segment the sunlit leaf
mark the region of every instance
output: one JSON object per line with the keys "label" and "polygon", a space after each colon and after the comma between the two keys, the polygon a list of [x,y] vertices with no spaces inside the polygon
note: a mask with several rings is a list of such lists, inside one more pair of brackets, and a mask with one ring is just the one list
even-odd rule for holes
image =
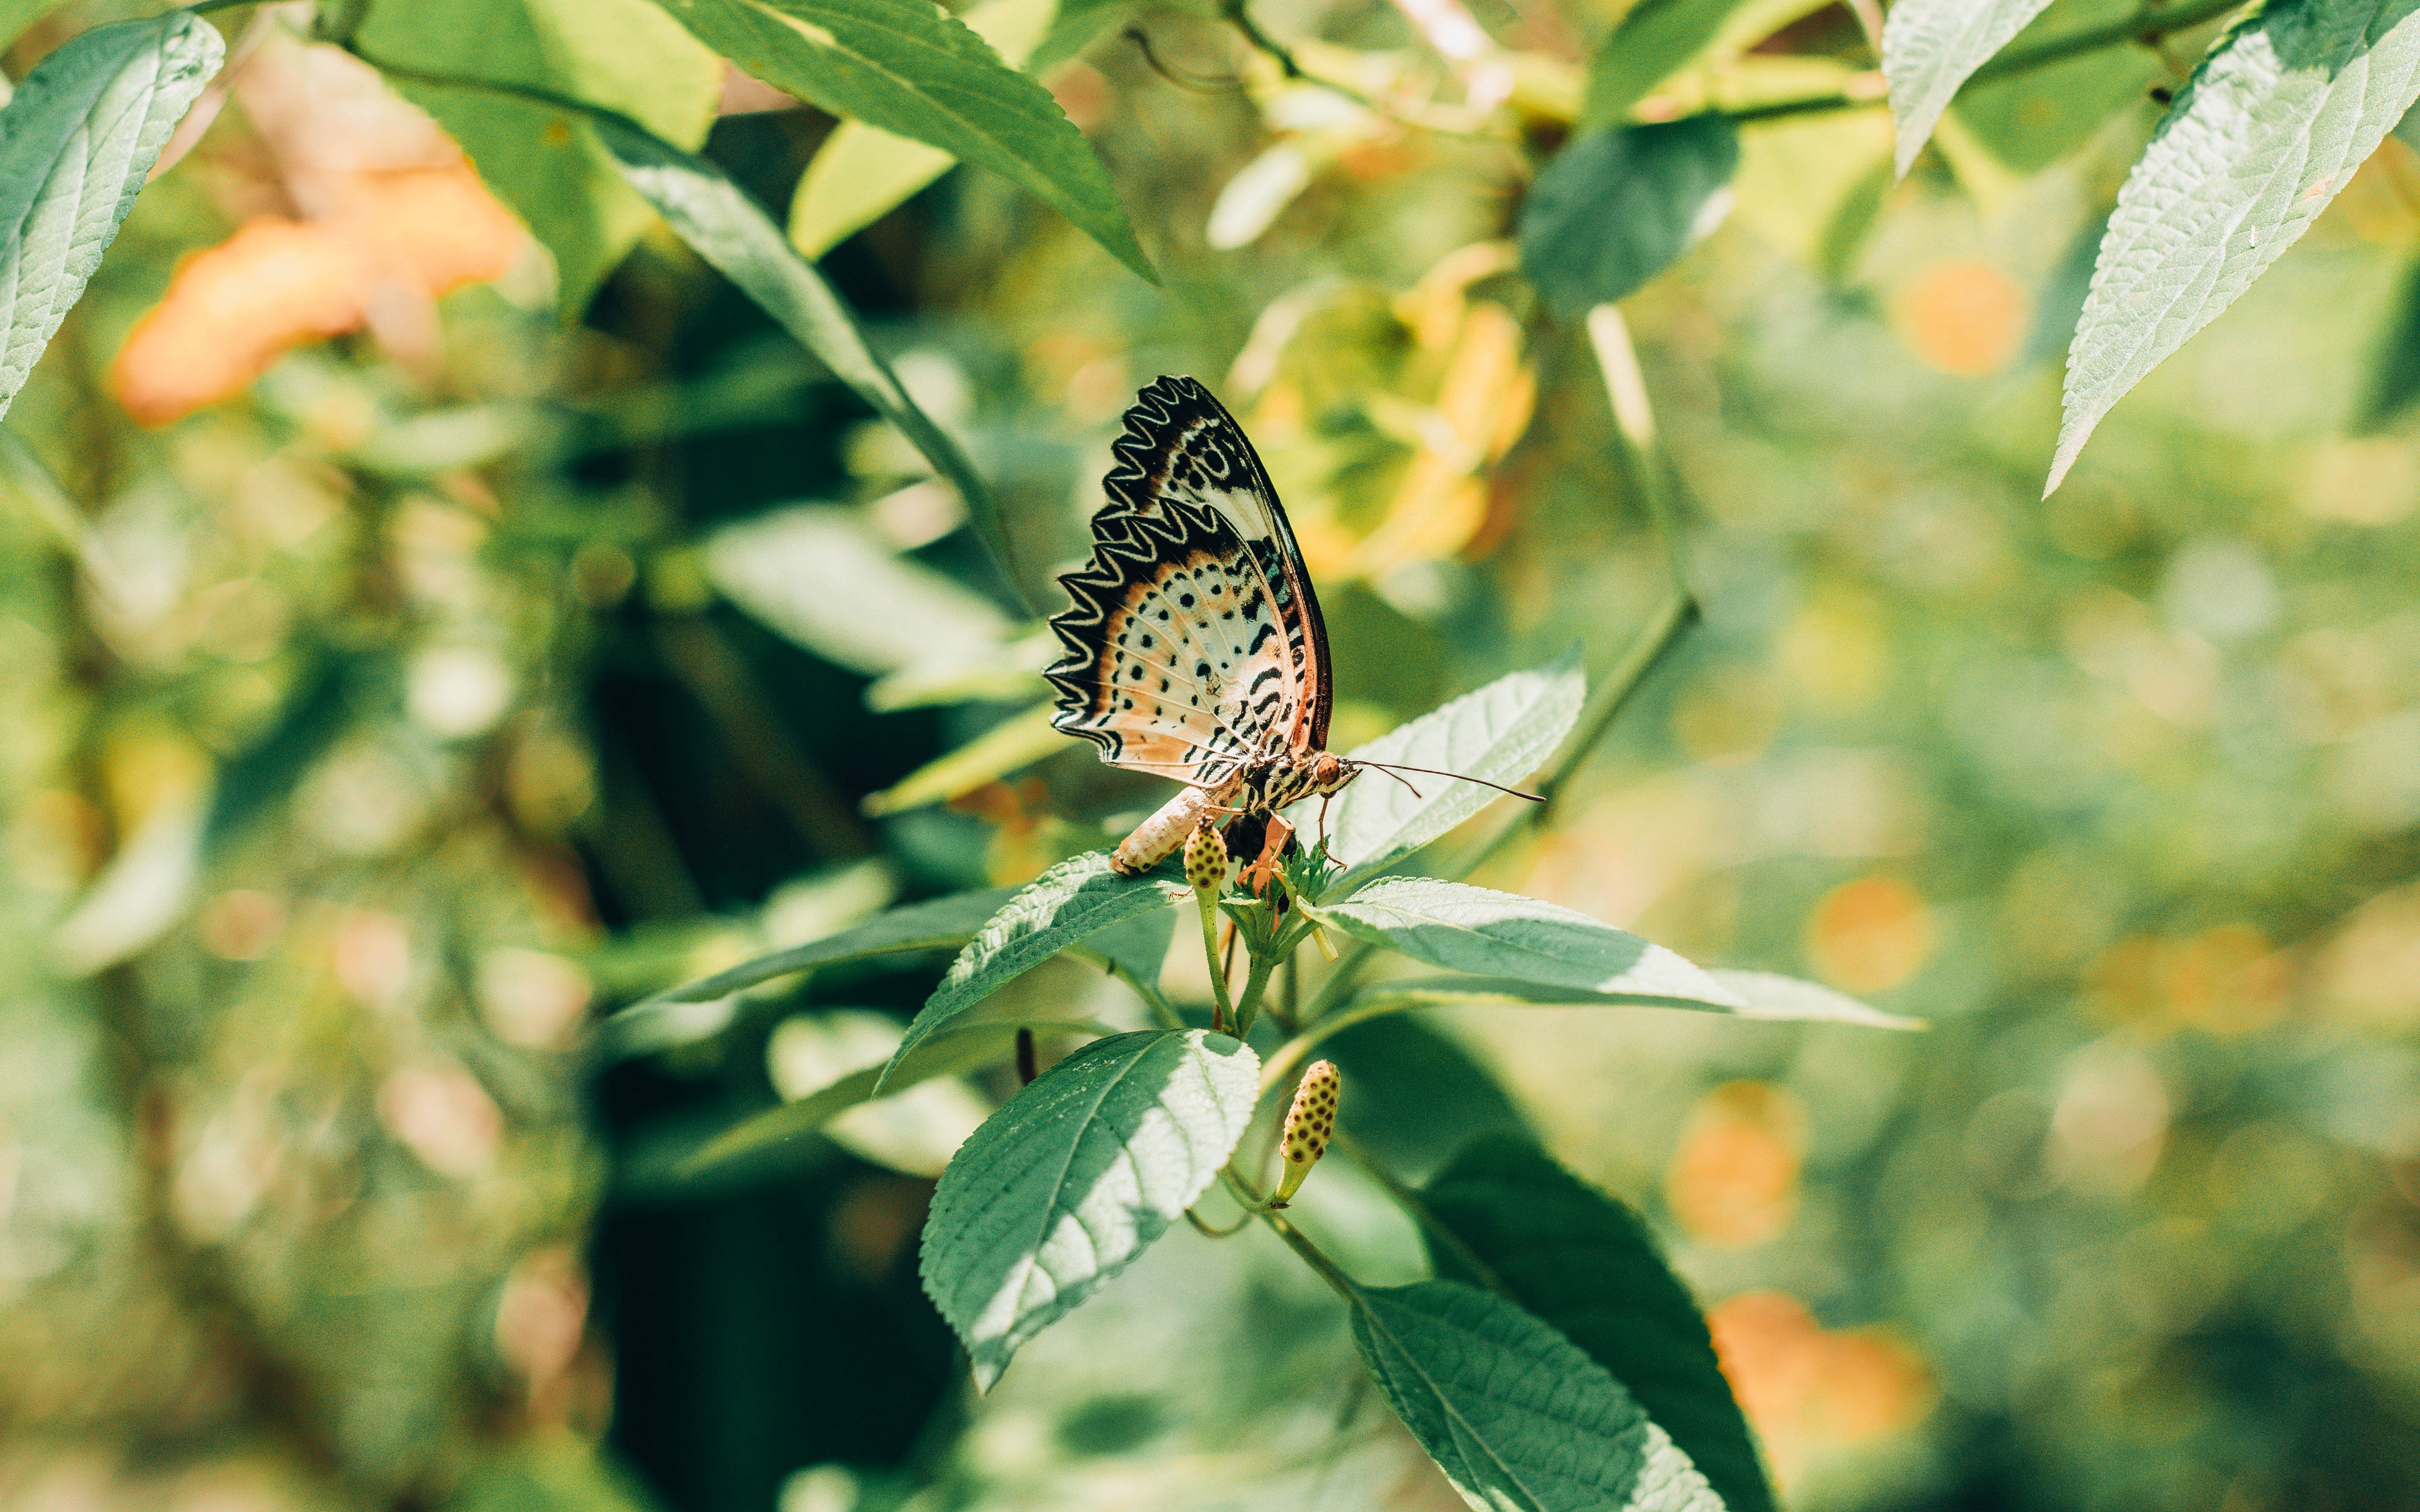
{"label": "sunlit leaf", "polygon": [[2011,40],[2051,0],[1901,0],[1890,8],[1882,39],[1882,61],[1897,128],[1896,172],[1903,177],[1964,80]]}
{"label": "sunlit leaf", "polygon": [[752,616],[817,656],[867,676],[880,675],[906,667],[978,656],[1007,635],[1007,620],[991,604],[956,581],[892,550],[876,538],[857,512],[833,506],[805,505],[772,511],[716,531],[706,538],[703,565],[717,588]]}
{"label": "sunlit leaf", "polygon": [[[358,39],[369,56],[425,72],[535,89],[589,102],[627,116],[656,135],[686,150],[701,146],[720,102],[721,60],[647,0],[420,0],[370,7]],[[518,213],[555,260],[559,307],[566,319],[576,318],[649,221],[648,208],[624,182],[579,113],[475,87],[448,87],[399,77],[396,89],[430,114],[467,152],[488,186]]]}
{"label": "sunlit leaf", "polygon": [[[1554,662],[1536,670],[1512,673],[1420,717],[1351,752],[1351,758],[1452,772],[1509,785],[1519,781],[1542,766],[1575,724],[1585,698],[1585,681],[1576,646]],[[1348,866],[1329,895],[1341,897],[1365,879],[1452,829],[1500,795],[1487,788],[1445,778],[1413,775],[1408,787],[1378,772],[1365,772],[1330,803],[1326,825],[1332,854]],[[1307,836],[1316,834],[1315,804],[1297,807],[1290,816]]]}
{"label": "sunlit leaf", "polygon": [[1468,1504],[1480,1512],[1722,1512],[1724,1504],[1683,1451],[1610,1374],[1566,1337],[1512,1301],[1450,1280],[1358,1291],[1352,1318],[1354,1338],[1367,1367],[1394,1410]]}
{"label": "sunlit leaf", "polygon": [[1576,1007],[1627,1005],[1693,1009],[1766,1020],[1851,1024],[1869,1027],[1907,1030],[1926,1027],[1924,1021],[1880,1011],[1830,989],[1772,974],[1708,969],[1702,973],[1714,989],[1702,995],[1608,993],[1504,977],[1480,976],[1390,979],[1382,984],[1388,995],[1402,995],[1408,1006],[1496,1001]]}
{"label": "sunlit leaf", "polygon": [[2239,25],[2216,45],[2178,97],[2119,193],[2069,356],[2061,429],[2045,490],[2056,488],[2102,417],[2149,371],[2237,299],[2305,229],[2420,96],[2420,9],[2381,8],[2372,0],[2278,0]]}
{"label": "sunlit leaf", "polygon": [[1423,1231],[1438,1276],[1497,1288],[1569,1338],[1626,1388],[1649,1416],[1679,1445],[1733,1512],[1769,1512],[1775,1504],[1753,1438],[1717,1360],[1703,1317],[1687,1288],[1669,1268],[1641,1218],[1627,1206],[1579,1180],[1525,1137],[1497,1134],[1472,1140],[1422,1189],[1421,1207],[1442,1232]]}
{"label": "sunlit leaf", "polygon": [[1342,902],[1317,906],[1312,917],[1363,939],[1435,965],[1588,993],[1730,1005],[1730,995],[1711,977],[1672,951],[1575,911],[1531,898],[1427,877],[1381,877]]}
{"label": "sunlit leaf", "polygon": [[956,487],[972,521],[1009,582],[1023,591],[997,505],[988,487],[954,440],[923,410],[867,340],[851,312],[814,268],[797,254],[764,212],[715,166],[659,140],[628,120],[599,115],[591,124],[627,178],[700,256],[728,278],[845,381],[907,439],[941,476]]}
{"label": "sunlit leaf", "polygon": [[982,926],[913,1020],[892,1064],[899,1067],[909,1051],[1003,984],[1094,933],[1171,904],[1172,888],[1161,881],[1119,876],[1109,869],[1108,853],[1094,852],[1059,863],[1021,891]]}
{"label": "sunlit leaf", "polygon": [[864,810],[877,816],[951,800],[1065,749],[1065,736],[1049,723],[1053,705],[1045,702],[1002,720],[970,742],[927,764],[890,788],[867,796]]}
{"label": "sunlit leaf", "polygon": [[1010,67],[965,23],[923,0],[658,0],[692,31],[746,72],[830,112],[936,147],[1009,178],[1036,194],[1144,279],[1157,282],[1100,162],[1046,88]]}
{"label": "sunlit leaf", "polygon": [[1519,230],[1523,270],[1553,311],[1569,318],[1595,304],[1618,301],[1643,285],[1717,224],[1730,206],[1727,188],[1739,156],[1737,134],[1726,116],[1709,114],[1652,125],[1609,127],[1574,140],[1538,174],[1523,208]]}
{"label": "sunlit leaf", "polygon": [[1161,1030],[1116,1036],[1081,1048],[1035,1080],[970,1137],[940,1179],[925,1230],[921,1264],[925,1288],[968,1348],[979,1389],[990,1387],[1019,1347],[1130,1263],[1206,1190],[1240,1138],[1258,1095],[1259,1058],[1234,1039],[1202,1030]]}
{"label": "sunlit leaf", "polygon": [[5,414],[50,340],[97,269],[165,143],[224,58],[224,42],[210,23],[184,10],[94,28],[59,46],[28,74],[0,113],[0,416]]}

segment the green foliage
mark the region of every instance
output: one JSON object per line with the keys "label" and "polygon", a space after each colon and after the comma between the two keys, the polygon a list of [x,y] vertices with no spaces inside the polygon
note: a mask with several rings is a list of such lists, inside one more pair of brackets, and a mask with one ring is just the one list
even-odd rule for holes
{"label": "green foliage", "polygon": [[[1584,702],[1585,685],[1576,647],[1545,667],[1506,675],[1349,752],[1349,760],[1440,770],[1507,785],[1533,772],[1571,733]],[[1414,774],[1404,785],[1374,770],[1363,774],[1335,798],[1326,820],[1327,853],[1347,864],[1325,896],[1340,896],[1451,830],[1495,800],[1497,794],[1475,784]]]}
{"label": "green foliage", "polygon": [[1659,84],[1707,48],[1740,5],[1740,0],[1642,0],[1624,12],[1621,19],[1598,45],[1590,63],[1580,121],[1585,129],[1599,129],[1618,123]]}
{"label": "green foliage", "polygon": [[2027,26],[2050,4],[2049,0],[1908,0],[1890,8],[1882,39],[1882,54],[1897,129],[1896,173],[1904,177],[1942,115],[1969,76]]}
{"label": "green foliage", "polygon": [[1640,1217],[1627,1206],[1575,1179],[1525,1138],[1501,1135],[1474,1141],[1425,1184],[1420,1195],[1429,1254],[1440,1278],[1498,1290],[1570,1339],[1626,1388],[1654,1424],[1663,1428],[1733,1512],[1768,1512],[1776,1504],[1751,1434],[1720,1367],[1698,1304],[1670,1267]]}
{"label": "green foliage", "polygon": [[2284,0],[2233,28],[2197,68],[2121,189],[2096,265],[2092,289],[2071,346],[2060,431],[2046,487],[2056,488],[2099,422],[2128,390],[2232,302],[2295,241],[2420,96],[2420,17],[2357,0]]}
{"label": "green foliage", "polygon": [[1522,268],[1551,309],[1570,318],[1594,305],[1618,301],[1639,289],[1709,230],[1723,208],[1715,200],[1729,183],[1739,157],[1738,135],[1726,116],[1709,113],[1666,123],[1602,129],[1572,142],[1542,169],[1523,208],[1520,228]]}
{"label": "green foliage", "polygon": [[1100,1040],[1066,1058],[1018,1094],[961,1148],[938,1188],[921,1255],[925,1288],[968,1348],[979,1389],[991,1387],[1019,1346],[1128,1265],[1210,1187],[1242,1134],[1255,1101],[1260,1062],[1249,1049],[1227,1036],[1195,1030],[1139,1032]]}
{"label": "green foliage", "polygon": [[23,80],[0,114],[0,413],[5,416],[30,371],[101,262],[164,145],[223,60],[225,44],[210,24],[189,13],[174,12],[156,19],[96,28],[64,44]]}
{"label": "green foliage", "polygon": [[[691,151],[703,143],[721,96],[720,60],[647,0],[385,0],[369,8],[358,41],[370,55],[404,69],[549,93],[624,115],[672,145]],[[623,180],[578,112],[485,88],[428,85],[405,76],[396,86],[441,123],[468,153],[487,184],[520,215],[555,260],[560,309],[575,320],[652,217],[648,207]]]}
{"label": "green foliage", "polygon": [[1725,1504],[1680,1448],[1617,1381],[1559,1332],[1504,1297],[1448,1280],[1358,1292],[1352,1316],[1355,1342],[1383,1395],[1469,1504],[1480,1512],[1571,1512],[1616,1507],[1625,1512],[1720,1512]]}
{"label": "green foliage", "polygon": [[1170,906],[1171,889],[1161,881],[1120,876],[1111,871],[1105,852],[1073,857],[1047,872],[992,916],[954,961],[938,987],[913,1020],[892,1063],[897,1069],[913,1049],[1010,980],[1097,933]]}
{"label": "green foliage", "polygon": [[1010,67],[967,24],[921,0],[658,0],[711,46],[756,77],[841,115],[934,147],[1007,177],[1036,194],[1146,281],[1157,281],[1101,164],[1046,89]]}

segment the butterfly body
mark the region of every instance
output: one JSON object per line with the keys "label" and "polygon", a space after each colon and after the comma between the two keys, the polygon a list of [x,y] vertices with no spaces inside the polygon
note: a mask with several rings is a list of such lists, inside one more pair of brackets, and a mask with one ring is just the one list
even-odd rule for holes
{"label": "butterfly body", "polygon": [[1187,785],[1112,852],[1113,870],[1137,875],[1174,851],[1196,825],[1248,815],[1270,817],[1261,875],[1292,830],[1275,813],[1292,802],[1342,790],[1358,768],[1325,749],[1332,697],[1324,625],[1292,528],[1243,430],[1197,381],[1165,377],[1142,390],[1127,415],[1104,487],[1109,500],[1093,518],[1094,556],[1085,568],[1061,577],[1073,606],[1050,621],[1066,652],[1047,672],[1058,694],[1054,727],[1099,745],[1104,763],[1169,777]]}

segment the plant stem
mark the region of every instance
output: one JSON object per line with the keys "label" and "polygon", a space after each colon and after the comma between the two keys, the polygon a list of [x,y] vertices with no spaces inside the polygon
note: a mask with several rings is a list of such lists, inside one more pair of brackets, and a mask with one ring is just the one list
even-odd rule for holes
{"label": "plant stem", "polygon": [[[2245,0],[2195,0],[2176,8],[2151,0],[2125,18],[2009,51],[1975,70],[1967,82],[1981,83],[2028,71],[2129,40],[2149,45],[2241,8]],[[1882,104],[1886,94],[1880,74],[1859,74],[1839,91],[1716,112],[1736,124]]]}
{"label": "plant stem", "polygon": [[1239,1041],[1246,1037],[1257,1017],[1270,976],[1276,964],[1274,959],[1253,951],[1251,955],[1249,974],[1243,995],[1236,1004],[1234,1035]]}
{"label": "plant stem", "polygon": [[1512,1293],[1498,1273],[1436,1216],[1421,1193],[1408,1186],[1377,1162],[1345,1132],[1339,1128],[1334,1136],[1338,1148],[1373,1178],[1436,1246],[1451,1254],[1455,1261],[1489,1289],[1511,1298]]}
{"label": "plant stem", "polygon": [[1348,1304],[1357,1307],[1361,1303],[1361,1294],[1357,1284],[1306,1236],[1281,1216],[1274,1212],[1264,1212],[1260,1215],[1299,1257]]}
{"label": "plant stem", "polygon": [[1213,1026],[1220,1031],[1239,1035],[1241,1030],[1218,947],[1217,934],[1218,909],[1216,903],[1197,893],[1197,900],[1205,954],[1205,964],[1214,990],[1218,1017]]}

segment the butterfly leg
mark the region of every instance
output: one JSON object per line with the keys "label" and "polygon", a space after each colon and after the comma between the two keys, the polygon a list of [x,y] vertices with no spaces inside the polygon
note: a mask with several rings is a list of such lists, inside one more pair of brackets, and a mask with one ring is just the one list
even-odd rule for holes
{"label": "butterfly leg", "polygon": [[1295,833],[1293,825],[1281,816],[1271,815],[1267,823],[1264,841],[1260,855],[1241,871],[1240,877],[1256,896],[1264,895],[1270,881],[1275,878],[1282,853]]}

